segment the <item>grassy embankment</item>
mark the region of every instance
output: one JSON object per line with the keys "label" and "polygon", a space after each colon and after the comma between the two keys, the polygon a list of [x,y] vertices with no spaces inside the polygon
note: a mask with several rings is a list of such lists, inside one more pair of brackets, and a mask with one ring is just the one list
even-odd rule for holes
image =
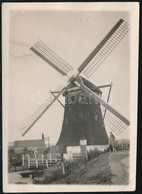
{"label": "grassy embankment", "polygon": [[121,151],[110,153],[101,153],[97,151],[98,152],[92,153],[93,154],[89,156],[89,161],[82,160],[78,160],[71,162],[66,162],[65,165],[65,175],[63,175],[61,164],[59,164],[53,167],[46,170],[45,171],[41,181],[35,183],[42,184],[95,184],[104,184],[109,185],[107,184],[116,185],[123,185],[128,184],[129,178],[129,151]]}
{"label": "grassy embankment", "polygon": [[109,162],[109,153],[106,153],[88,161],[83,160],[70,162],[66,162],[65,165],[65,170],[66,174],[64,175],[63,176],[61,165],[57,166],[55,166],[46,170],[45,171],[43,179],[41,183],[42,184],[110,184],[111,182],[111,176],[112,176],[110,167]]}

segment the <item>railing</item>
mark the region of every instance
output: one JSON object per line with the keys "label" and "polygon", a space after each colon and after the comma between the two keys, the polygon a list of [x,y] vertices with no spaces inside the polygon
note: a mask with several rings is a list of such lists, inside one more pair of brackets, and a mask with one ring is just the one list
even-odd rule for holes
{"label": "railing", "polygon": [[51,154],[47,155],[39,155],[41,156],[37,155],[39,156],[34,155],[34,156],[32,155],[31,157],[28,153],[28,155],[23,155],[22,158],[22,165],[23,167],[34,168],[49,168],[47,167],[52,166],[59,161],[61,161],[61,157],[60,159],[59,157],[53,158]]}
{"label": "railing", "polygon": [[88,161],[88,156],[87,152],[83,152],[85,153],[76,153],[72,154],[72,158],[73,160],[80,159],[87,159]]}
{"label": "railing", "polygon": [[116,148],[115,146],[116,150],[120,151],[118,150],[129,150],[130,149],[130,145],[128,144],[118,144],[117,146],[116,144]]}

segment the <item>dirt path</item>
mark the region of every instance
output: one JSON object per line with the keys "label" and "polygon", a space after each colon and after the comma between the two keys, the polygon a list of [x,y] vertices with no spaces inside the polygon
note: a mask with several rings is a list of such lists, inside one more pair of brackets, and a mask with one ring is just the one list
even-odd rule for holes
{"label": "dirt path", "polygon": [[111,182],[113,184],[124,185],[128,183],[129,177],[129,153],[128,151],[125,151],[121,152],[116,152],[110,153],[110,165],[112,173]]}

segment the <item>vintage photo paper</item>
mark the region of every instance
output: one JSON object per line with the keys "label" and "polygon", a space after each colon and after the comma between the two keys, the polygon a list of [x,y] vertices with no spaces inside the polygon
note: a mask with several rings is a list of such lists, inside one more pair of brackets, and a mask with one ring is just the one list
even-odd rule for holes
{"label": "vintage photo paper", "polygon": [[3,192],[70,192],[95,191],[134,191],[136,183],[137,107],[138,64],[139,14],[139,3],[131,3],[12,3],[3,3],[2,8],[2,48],[3,56],[2,63],[3,97]]}

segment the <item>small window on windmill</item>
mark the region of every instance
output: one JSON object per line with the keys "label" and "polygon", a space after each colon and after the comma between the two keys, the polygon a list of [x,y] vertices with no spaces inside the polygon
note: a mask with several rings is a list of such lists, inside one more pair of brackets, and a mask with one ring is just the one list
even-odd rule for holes
{"label": "small window on windmill", "polygon": [[66,118],[65,123],[68,124],[68,118]]}
{"label": "small window on windmill", "polygon": [[95,120],[99,119],[98,118],[97,115],[94,116]]}
{"label": "small window on windmill", "polygon": [[87,139],[80,139],[80,145],[87,145]]}

